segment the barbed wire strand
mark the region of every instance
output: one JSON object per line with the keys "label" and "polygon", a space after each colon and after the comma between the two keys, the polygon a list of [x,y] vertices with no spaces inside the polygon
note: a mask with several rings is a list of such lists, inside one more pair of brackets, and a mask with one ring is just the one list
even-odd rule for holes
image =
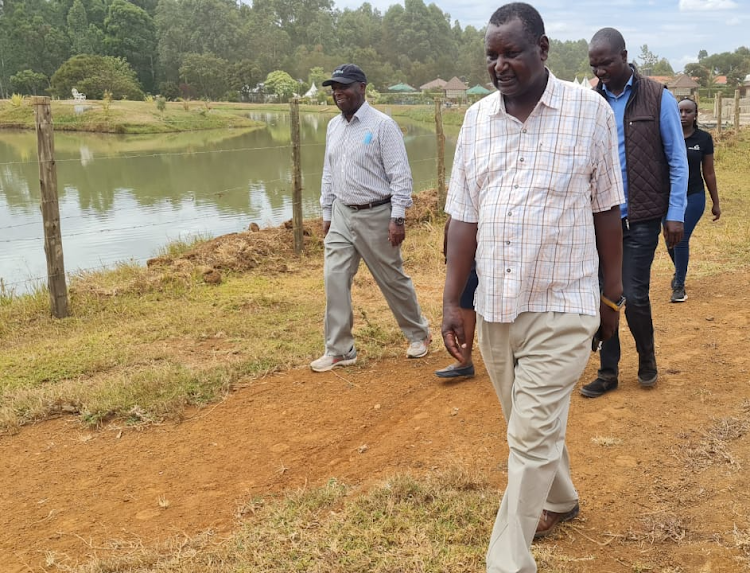
{"label": "barbed wire strand", "polygon": [[[107,155],[99,157],[93,156],[90,161],[125,159],[133,159],[186,156],[205,155],[223,153],[232,153],[256,151],[291,149],[291,144],[286,145],[257,147],[252,147],[198,151],[173,152],[127,155]],[[40,163],[38,159],[22,161],[6,162],[0,163],[0,167],[15,165],[36,165]],[[82,161],[81,157],[47,160],[44,162],[65,163]],[[309,143],[301,144],[301,147],[318,147],[325,146],[324,142],[318,143]],[[420,135],[412,136],[413,139],[424,137],[435,137],[433,133]]]}
{"label": "barbed wire strand", "polygon": [[[175,223],[183,223],[207,219],[207,215],[202,215],[197,217],[173,219],[174,220],[155,222],[125,227],[101,228],[78,232],[70,233],[62,233],[62,239],[65,240],[66,238],[121,231],[125,231],[153,227],[158,227]],[[44,236],[29,237],[10,239],[1,239],[0,242],[4,244],[26,242],[31,242],[44,240]],[[425,189],[422,184],[434,185],[437,180],[431,178],[414,181],[413,185],[421,189]],[[223,220],[228,220],[236,218],[248,217],[247,213],[240,213],[227,217]],[[0,228],[1,231],[12,227]],[[30,222],[28,225],[35,224]],[[66,218],[74,218],[72,216]]]}
{"label": "barbed wire strand", "polygon": [[[199,194],[196,190],[185,190],[186,196],[181,199],[185,200],[190,196],[194,202],[196,196],[202,199],[224,195],[237,191],[250,191],[253,185],[267,185],[268,183],[291,182],[291,172],[288,178],[279,178],[271,180],[265,180],[257,182],[250,182],[245,185],[223,189],[222,190]],[[31,226],[40,224],[41,219],[38,220],[0,227],[0,231]],[[143,205],[118,209],[118,213],[122,213],[130,211],[142,211]],[[303,173],[303,180],[306,178],[322,176],[322,171],[311,172]],[[430,161],[436,161],[436,157],[417,160],[411,160],[410,164],[420,163]],[[60,217],[61,221],[81,218],[81,214]],[[152,199],[164,201],[170,198],[150,196],[140,198],[141,201],[148,199]],[[435,179],[423,180],[426,181],[436,181]]]}

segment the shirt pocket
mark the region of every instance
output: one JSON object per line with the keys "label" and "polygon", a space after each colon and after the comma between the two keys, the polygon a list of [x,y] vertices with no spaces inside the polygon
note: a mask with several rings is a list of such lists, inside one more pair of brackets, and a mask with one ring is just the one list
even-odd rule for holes
{"label": "shirt pocket", "polygon": [[573,195],[589,188],[589,182],[593,171],[591,162],[589,142],[579,137],[560,135],[545,138],[539,145],[532,178],[532,187],[545,191],[557,201],[564,198],[567,206]]}
{"label": "shirt pocket", "polygon": [[381,141],[376,130],[361,130],[356,136],[352,138],[350,153],[351,159],[355,164],[365,169],[371,169],[373,165],[381,165]]}

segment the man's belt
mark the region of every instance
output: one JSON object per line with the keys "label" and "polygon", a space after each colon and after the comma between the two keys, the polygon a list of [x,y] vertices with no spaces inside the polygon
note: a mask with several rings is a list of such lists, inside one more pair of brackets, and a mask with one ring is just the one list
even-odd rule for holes
{"label": "man's belt", "polygon": [[353,205],[345,205],[349,208],[356,211],[369,209],[390,203],[392,198],[388,197],[388,198],[380,200],[370,202],[365,204]]}

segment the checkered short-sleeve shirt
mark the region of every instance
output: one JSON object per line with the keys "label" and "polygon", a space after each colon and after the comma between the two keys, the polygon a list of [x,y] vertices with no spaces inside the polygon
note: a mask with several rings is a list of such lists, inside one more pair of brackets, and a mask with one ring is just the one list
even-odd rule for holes
{"label": "checkered short-sleeve shirt", "polygon": [[506,112],[500,92],[480,100],[467,111],[459,136],[450,182],[446,210],[456,220],[478,224],[476,260],[479,284],[475,297],[475,309],[486,320],[492,322],[512,322],[520,313],[553,311],[596,316],[599,308],[598,261],[593,213],[609,210],[625,201],[619,164],[616,122],[611,108],[600,95],[556,79],[550,71],[547,87],[539,103],[524,124]]}

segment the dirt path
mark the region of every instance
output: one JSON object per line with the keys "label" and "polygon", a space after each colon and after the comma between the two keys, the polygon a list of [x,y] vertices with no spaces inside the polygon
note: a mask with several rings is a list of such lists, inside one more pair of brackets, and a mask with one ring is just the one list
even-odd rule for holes
{"label": "dirt path", "polygon": [[[301,369],[256,381],[211,408],[193,411],[183,423],[136,429],[124,426],[89,432],[72,419],[60,419],[23,429],[19,435],[0,437],[0,570],[10,573],[43,571],[47,552],[66,555],[76,562],[104,552],[111,539],[152,542],[177,534],[193,535],[209,528],[226,535],[235,527],[237,504],[253,495],[325,482],[332,475],[349,483],[367,485],[398,472],[424,472],[454,464],[466,464],[487,472],[500,491],[505,481],[504,423],[488,378],[481,365],[475,380],[449,384],[438,382],[432,372],[447,363],[447,356],[436,341],[428,358],[419,361],[391,360],[324,374]],[[656,280],[653,289],[661,379],[654,391],[637,388],[632,339],[625,333],[621,386],[615,393],[590,401],[574,393],[568,432],[574,475],[581,497],[581,517],[544,544],[555,544],[560,552],[576,560],[569,570],[596,573],[613,571],[730,572],[750,570],[750,373],[750,312],[746,288],[750,274],[692,281],[687,304],[668,305],[668,284]],[[584,377],[588,380],[597,367],[592,359]]]}

